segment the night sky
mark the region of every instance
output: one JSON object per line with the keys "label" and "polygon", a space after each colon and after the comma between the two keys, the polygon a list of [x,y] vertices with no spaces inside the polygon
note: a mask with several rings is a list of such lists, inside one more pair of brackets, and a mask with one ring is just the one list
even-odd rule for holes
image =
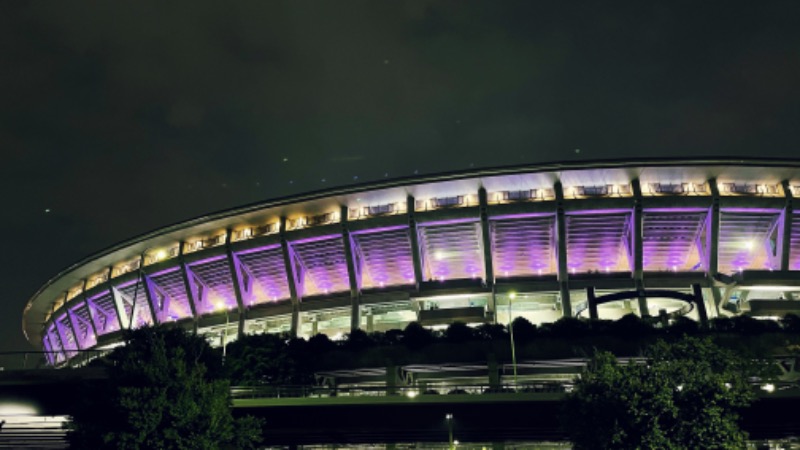
{"label": "night sky", "polygon": [[24,303],[44,283],[67,265],[113,244],[149,230],[217,210],[290,194],[379,179],[489,166],[585,159],[670,156],[727,156],[798,157],[800,109],[800,2],[496,2],[304,1],[235,3],[189,2],[4,2],[0,3],[0,184],[3,200],[2,299],[0,303],[0,351],[29,349],[19,326]]}

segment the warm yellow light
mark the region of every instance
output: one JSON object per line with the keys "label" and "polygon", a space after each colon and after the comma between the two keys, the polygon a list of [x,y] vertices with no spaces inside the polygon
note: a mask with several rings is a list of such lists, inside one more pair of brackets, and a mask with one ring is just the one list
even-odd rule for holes
{"label": "warm yellow light", "polygon": [[225,309],[225,305],[222,303],[217,303],[216,302],[215,307],[217,310],[221,310]]}
{"label": "warm yellow light", "polygon": [[157,260],[162,260],[166,258],[167,254],[165,250],[159,250],[155,255]]}
{"label": "warm yellow light", "polygon": [[408,391],[406,395],[407,395],[407,397],[412,399],[416,397],[418,394],[417,392],[412,390],[413,391]]}
{"label": "warm yellow light", "polygon": [[774,384],[769,383],[762,386],[762,389],[767,392],[770,393],[774,392],[775,388]]}

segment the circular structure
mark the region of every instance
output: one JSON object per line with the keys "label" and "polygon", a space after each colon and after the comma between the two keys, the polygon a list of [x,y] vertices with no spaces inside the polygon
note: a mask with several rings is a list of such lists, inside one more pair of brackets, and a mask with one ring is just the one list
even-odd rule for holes
{"label": "circular structure", "polygon": [[[221,212],[160,229],[120,244],[69,267],[47,283],[28,301],[23,316],[23,330],[31,343],[49,352],[51,365],[65,364],[80,350],[105,348],[118,344],[123,329],[170,322],[197,330],[219,345],[241,333],[288,332],[302,336],[324,333],[334,337],[356,328],[373,331],[401,328],[415,320],[426,326],[443,326],[455,321],[508,323],[511,317],[524,316],[533,323],[551,322],[586,308],[587,289],[602,293],[648,289],[671,289],[691,294],[691,285],[701,285],[703,301],[710,317],[744,313],[756,316],[777,316],[799,310],[800,286],[800,219],[791,202],[800,192],[800,161],[718,160],[658,160],[559,164],[493,169],[393,180],[306,194]],[[662,306],[657,299],[638,298],[600,315],[657,315]]]}

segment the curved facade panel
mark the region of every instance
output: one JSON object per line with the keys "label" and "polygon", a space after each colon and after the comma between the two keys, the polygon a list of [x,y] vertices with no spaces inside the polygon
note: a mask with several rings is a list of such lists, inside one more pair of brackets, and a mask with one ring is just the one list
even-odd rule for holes
{"label": "curved facade panel", "polygon": [[[766,318],[800,310],[800,215],[794,211],[793,197],[800,192],[800,161],[720,161],[621,162],[507,168],[407,179],[321,192],[244,207],[161,229],[121,244],[70,267],[47,283],[27,304],[22,322],[31,343],[51,352],[50,364],[66,364],[78,351],[116,345],[123,329],[170,322],[200,331],[216,344],[248,332],[326,333],[334,337],[357,327],[370,331],[401,328],[414,319],[428,326],[444,326],[454,321],[506,323],[518,315],[540,324],[587,310],[587,288],[597,293],[666,288],[690,293],[690,285],[700,285],[709,316],[743,314]],[[669,299],[644,298],[602,305],[595,313],[601,318],[616,318],[628,313],[655,315],[674,312],[681,308]]]}

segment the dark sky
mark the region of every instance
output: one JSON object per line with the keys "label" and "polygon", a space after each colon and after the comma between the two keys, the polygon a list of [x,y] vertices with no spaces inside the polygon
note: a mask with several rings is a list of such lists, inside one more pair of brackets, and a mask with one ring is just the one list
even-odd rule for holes
{"label": "dark sky", "polygon": [[4,210],[0,233],[4,241],[0,311],[0,351],[28,348],[19,327],[24,302],[48,279],[70,263],[138,233],[213,211],[282,195],[389,177],[528,162],[655,156],[800,156],[800,1],[755,2],[568,2],[496,2],[304,1],[235,3],[199,2],[0,2],[0,179]]}

